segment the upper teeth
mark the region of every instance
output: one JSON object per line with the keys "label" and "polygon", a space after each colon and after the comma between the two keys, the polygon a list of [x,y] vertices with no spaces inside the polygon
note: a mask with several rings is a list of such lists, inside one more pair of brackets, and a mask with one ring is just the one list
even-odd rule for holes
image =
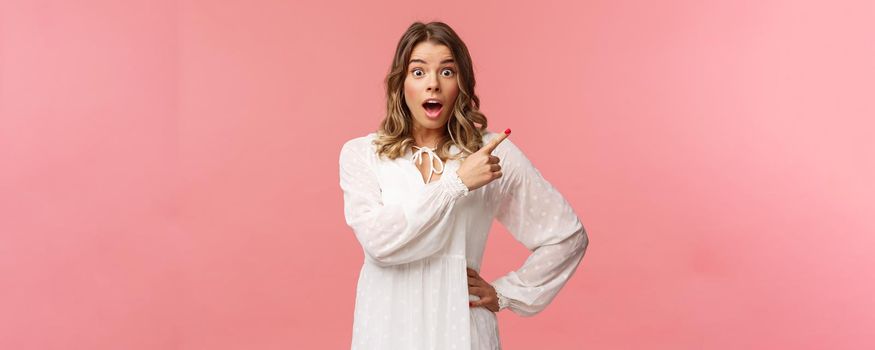
{"label": "upper teeth", "polygon": [[440,103],[439,101],[435,100],[428,100],[424,103]]}

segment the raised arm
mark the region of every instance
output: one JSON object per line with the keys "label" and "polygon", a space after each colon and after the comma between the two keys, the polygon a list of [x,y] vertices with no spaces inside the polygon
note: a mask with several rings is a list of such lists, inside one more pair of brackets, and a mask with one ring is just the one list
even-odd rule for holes
{"label": "raised arm", "polygon": [[366,255],[377,265],[388,266],[412,262],[431,256],[440,251],[447,243],[450,235],[447,231],[454,217],[450,213],[457,199],[467,194],[468,188],[458,180],[456,173],[452,171],[445,172],[439,181],[425,185],[421,190],[410,194],[404,201],[398,204],[386,205],[382,202],[381,191],[375,170],[377,158],[369,139],[364,137],[348,141],[342,148],[339,161],[340,175],[340,186],[343,193],[345,221],[353,230]]}

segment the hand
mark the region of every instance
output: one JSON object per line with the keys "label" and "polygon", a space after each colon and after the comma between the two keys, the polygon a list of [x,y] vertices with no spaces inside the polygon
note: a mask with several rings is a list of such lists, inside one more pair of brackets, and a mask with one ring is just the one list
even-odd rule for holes
{"label": "hand", "polygon": [[502,141],[508,137],[511,129],[507,129],[504,133],[495,138],[489,143],[463,160],[457,172],[458,176],[467,187],[471,191],[481,187],[501,177],[502,177],[501,167],[499,164],[500,159],[490,154]]}
{"label": "hand", "polygon": [[499,307],[497,293],[493,286],[480,277],[477,271],[467,267],[469,294],[480,296],[480,300],[476,301],[470,302],[470,307],[476,307],[483,306],[493,312],[499,312]]}

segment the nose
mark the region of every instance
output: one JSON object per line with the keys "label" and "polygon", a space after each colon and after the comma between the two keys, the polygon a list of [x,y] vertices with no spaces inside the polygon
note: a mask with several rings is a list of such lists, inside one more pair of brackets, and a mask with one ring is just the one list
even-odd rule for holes
{"label": "nose", "polygon": [[439,92],[440,90],[440,85],[438,77],[434,75],[430,75],[430,77],[427,84],[427,91],[432,92]]}

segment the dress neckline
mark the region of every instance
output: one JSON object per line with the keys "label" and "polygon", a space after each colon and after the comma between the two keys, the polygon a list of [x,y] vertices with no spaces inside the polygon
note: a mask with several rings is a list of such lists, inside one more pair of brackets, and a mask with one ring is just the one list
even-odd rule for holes
{"label": "dress neckline", "polygon": [[[435,150],[427,146],[422,146],[422,147],[413,145],[415,146],[412,147],[418,150],[412,154],[411,162],[419,170],[417,165],[421,165],[424,158],[422,154],[427,154],[429,157],[429,174],[425,184],[429,184],[434,174],[442,174],[445,169],[445,164],[443,160],[436,154]],[[434,165],[436,159],[441,169],[437,170]]]}

